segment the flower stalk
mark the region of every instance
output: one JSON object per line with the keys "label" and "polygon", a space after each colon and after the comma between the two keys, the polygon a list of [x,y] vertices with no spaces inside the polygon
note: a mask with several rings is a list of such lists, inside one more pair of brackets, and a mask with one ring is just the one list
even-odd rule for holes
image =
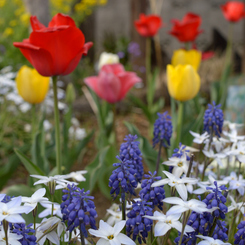
{"label": "flower stalk", "polygon": [[58,106],[57,88],[57,76],[53,76],[52,78],[53,86],[54,106],[55,122],[55,135],[56,153],[56,162],[57,172],[59,176],[62,172],[61,161],[61,152],[60,135],[60,126],[59,122],[60,122]]}
{"label": "flower stalk", "polygon": [[182,126],[183,122],[183,118],[184,106],[184,102],[180,101],[179,104],[178,112],[177,127],[177,135],[175,145],[178,146],[181,141]]}

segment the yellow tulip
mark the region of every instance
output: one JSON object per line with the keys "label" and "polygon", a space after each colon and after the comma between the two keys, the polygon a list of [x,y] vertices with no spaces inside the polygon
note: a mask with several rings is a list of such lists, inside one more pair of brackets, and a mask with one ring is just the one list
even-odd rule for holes
{"label": "yellow tulip", "polygon": [[49,87],[50,78],[41,76],[35,69],[30,68],[27,66],[22,66],[18,73],[16,77],[16,81],[17,89],[21,97],[26,101],[32,104],[34,104],[41,103],[45,98],[48,91]]}
{"label": "yellow tulip", "polygon": [[175,51],[172,58],[171,63],[173,66],[182,65],[188,65],[186,64],[192,65],[195,70],[197,71],[199,67],[201,60],[201,52],[198,51],[193,49],[194,50],[188,50],[180,49]]}
{"label": "yellow tulip", "polygon": [[175,67],[171,65],[167,65],[167,83],[168,89],[170,96],[177,100],[182,101],[186,101],[191,99],[195,97],[197,94],[200,88],[200,78],[198,74],[195,70],[191,65],[178,65]]}

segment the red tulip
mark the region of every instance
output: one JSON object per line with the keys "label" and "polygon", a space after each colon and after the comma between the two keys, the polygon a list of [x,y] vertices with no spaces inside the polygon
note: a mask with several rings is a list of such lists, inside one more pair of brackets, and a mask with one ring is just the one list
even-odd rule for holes
{"label": "red tulip", "polygon": [[239,21],[239,20],[245,16],[244,3],[237,1],[230,1],[223,5],[221,5],[221,8],[223,12],[224,16],[228,21],[235,22]]}
{"label": "red tulip", "polygon": [[91,42],[85,43],[85,39],[81,30],[77,28],[73,19],[68,16],[62,14],[58,14],[53,17],[47,28],[41,23],[40,23],[36,16],[31,16],[30,20],[33,31],[28,39],[23,40],[23,42],[14,42],[14,46],[19,48],[22,53],[34,67],[42,76],[47,76],[66,75],[72,72],[78,64],[82,56],[87,54],[88,50],[92,47],[93,43]]}
{"label": "red tulip", "polygon": [[181,21],[174,19],[173,18],[172,22],[174,25],[171,31],[170,30],[170,34],[176,37],[181,42],[187,42],[194,41],[195,39],[202,31],[198,29],[201,23],[201,17],[193,13],[187,13]]}
{"label": "red tulip", "polygon": [[98,76],[94,76],[85,78],[84,81],[100,98],[105,100],[110,103],[114,103],[119,101],[123,99],[126,95],[126,94],[135,83],[141,82],[141,79],[133,72],[126,72],[122,64],[107,64],[102,67],[100,71]]}
{"label": "red tulip", "polygon": [[135,21],[134,24],[136,29],[138,33],[144,37],[153,37],[163,25],[161,17],[157,15],[150,15],[146,16],[145,14],[140,14],[140,19]]}

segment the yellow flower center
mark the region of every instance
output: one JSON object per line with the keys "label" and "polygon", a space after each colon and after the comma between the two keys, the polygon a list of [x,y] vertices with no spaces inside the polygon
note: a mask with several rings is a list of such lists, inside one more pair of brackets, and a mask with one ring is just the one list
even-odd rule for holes
{"label": "yellow flower center", "polygon": [[114,239],[114,235],[109,235],[107,238],[110,240]]}
{"label": "yellow flower center", "polygon": [[1,213],[4,215],[8,215],[8,213],[4,211]]}
{"label": "yellow flower center", "polygon": [[172,224],[171,220],[165,222],[168,224]]}
{"label": "yellow flower center", "polygon": [[183,162],[179,162],[177,165],[179,166],[177,167],[182,167],[183,166]]}

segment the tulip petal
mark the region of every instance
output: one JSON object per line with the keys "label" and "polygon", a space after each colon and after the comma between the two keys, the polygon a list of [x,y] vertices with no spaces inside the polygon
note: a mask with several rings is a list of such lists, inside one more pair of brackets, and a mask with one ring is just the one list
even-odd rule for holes
{"label": "tulip petal", "polygon": [[31,26],[33,31],[36,31],[46,28],[41,22],[40,23],[36,16],[31,16],[30,19]]}
{"label": "tulip petal", "polygon": [[120,100],[124,98],[126,94],[131,88],[132,87],[137,83],[141,82],[142,80],[133,72],[127,72],[123,74],[120,76],[119,74],[119,78],[121,83],[121,89],[119,98]]}
{"label": "tulip petal", "polygon": [[70,16],[59,13],[55,15],[49,23],[48,27],[56,27],[64,25],[75,27],[76,27],[76,25],[74,21]]}
{"label": "tulip petal", "polygon": [[[45,66],[49,68],[46,69],[50,70],[51,65],[51,74],[47,72],[43,72],[42,68],[42,74],[39,70],[39,67],[34,66],[42,76],[47,76],[62,75],[66,75],[73,71],[78,63],[82,55],[83,47],[85,40],[83,33],[79,29],[75,27],[67,27],[69,28],[53,31],[46,30],[45,32],[32,32],[29,39],[31,44],[36,45],[34,46],[40,47],[40,50],[44,50],[46,52],[42,52],[42,55],[48,53],[51,57],[51,62],[52,63],[48,64],[43,60]],[[72,68],[70,62],[75,59],[72,64]]]}

